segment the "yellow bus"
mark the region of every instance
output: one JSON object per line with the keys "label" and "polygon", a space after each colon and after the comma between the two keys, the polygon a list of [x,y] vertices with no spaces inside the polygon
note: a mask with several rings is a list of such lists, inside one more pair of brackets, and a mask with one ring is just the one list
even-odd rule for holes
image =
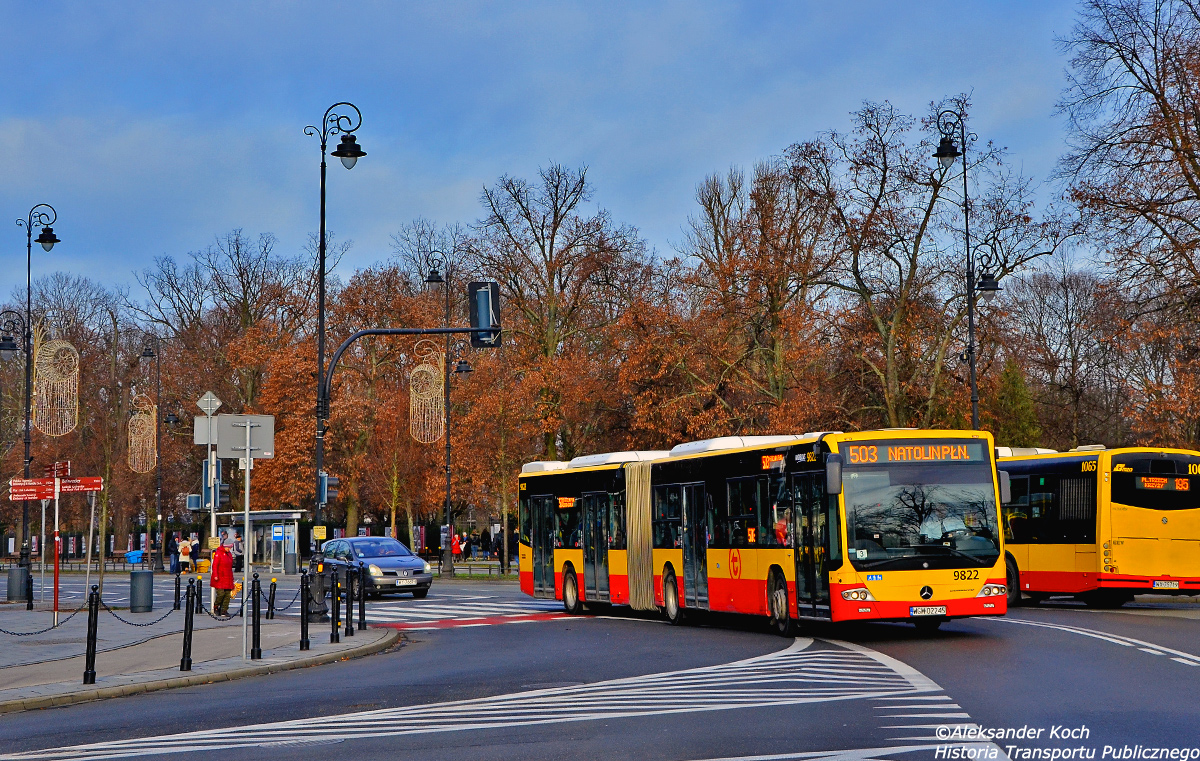
{"label": "yellow bus", "polygon": [[909,621],[928,629],[956,617],[1006,613],[1005,569],[998,506],[998,485],[991,435],[983,431],[904,430],[824,432],[790,436],[725,437],[682,444],[669,451],[617,452],[580,457],[568,462],[535,462],[524,465],[520,479],[520,587],[533,597],[560,599],[568,613],[580,613],[585,606],[628,605],[641,610],[659,609],[671,623],[680,623],[693,609],[763,615],[783,634],[799,619]]}
{"label": "yellow bus", "polygon": [[1003,504],[1009,605],[1020,605],[1022,593],[1037,602],[1051,595],[1072,595],[1094,607],[1117,607],[1131,600],[1134,594],[1197,595],[1200,591],[1200,452],[1159,448],[1105,448],[1099,444],[1063,451],[997,448],[998,468],[1009,475],[1010,499]]}

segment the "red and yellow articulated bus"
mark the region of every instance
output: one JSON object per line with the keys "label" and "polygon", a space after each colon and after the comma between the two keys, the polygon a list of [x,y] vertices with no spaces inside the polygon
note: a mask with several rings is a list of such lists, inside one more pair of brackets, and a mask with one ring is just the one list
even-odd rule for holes
{"label": "red and yellow articulated bus", "polygon": [[1002,507],[1005,528],[1010,606],[1022,603],[1022,595],[1036,602],[1052,595],[1073,595],[1093,607],[1117,607],[1133,599],[1134,594],[1200,595],[1200,451],[1157,448],[1106,448],[1095,444],[1066,452],[999,448],[998,468],[1009,475],[1010,492]]}
{"label": "red and yellow articulated bus", "polygon": [[888,430],[853,433],[827,432],[790,436],[728,437],[681,444],[670,451],[622,452],[584,456],[568,462],[536,462],[525,465],[520,478],[520,584],[533,597],[560,599],[569,613],[580,613],[588,603],[628,605],[640,610],[658,609],[674,624],[696,609],[766,616],[782,634],[798,619],[909,621],[928,629],[954,618],[1006,613],[1005,564],[998,508],[999,494],[992,439],[987,432],[944,430]]}

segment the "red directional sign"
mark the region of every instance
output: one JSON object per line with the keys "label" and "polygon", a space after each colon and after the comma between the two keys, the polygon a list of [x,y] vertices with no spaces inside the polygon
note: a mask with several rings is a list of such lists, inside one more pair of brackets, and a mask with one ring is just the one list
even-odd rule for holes
{"label": "red directional sign", "polygon": [[44,468],[44,475],[48,478],[68,478],[71,474],[71,461],[58,461]]}
{"label": "red directional sign", "polygon": [[103,477],[75,477],[73,478],[64,478],[60,479],[60,493],[99,491],[103,489]]}
{"label": "red directional sign", "polygon": [[15,478],[10,480],[10,501],[25,501],[41,499],[52,499],[54,495],[54,478],[41,478],[27,479]]}

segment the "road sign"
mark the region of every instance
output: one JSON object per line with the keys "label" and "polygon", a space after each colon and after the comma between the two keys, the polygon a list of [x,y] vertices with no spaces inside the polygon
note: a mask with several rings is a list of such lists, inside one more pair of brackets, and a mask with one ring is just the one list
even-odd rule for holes
{"label": "road sign", "polygon": [[60,484],[59,491],[63,493],[86,492],[103,491],[103,477],[76,477],[74,478],[66,478],[60,479]]}
{"label": "road sign", "polygon": [[284,541],[284,528],[283,524],[272,524],[271,531],[272,541]]}
{"label": "road sign", "polygon": [[205,416],[194,416],[194,445],[215,445],[217,437],[217,419],[207,415]]}
{"label": "road sign", "polygon": [[15,478],[10,480],[10,501],[24,501],[54,498],[54,478],[35,478],[31,479]]}
{"label": "road sign", "polygon": [[316,525],[312,527],[312,532],[313,538],[322,541],[326,539],[326,526],[322,525]]}
{"label": "road sign", "polygon": [[210,391],[204,394],[197,402],[197,406],[204,412],[206,416],[212,416],[222,405],[222,401]]}
{"label": "road sign", "polygon": [[71,475],[71,461],[58,461],[44,469],[44,475],[48,478],[65,478]]}
{"label": "road sign", "polygon": [[217,416],[217,457],[225,459],[244,459],[246,455],[247,428],[249,425],[251,455],[253,459],[262,459],[273,458],[274,444],[274,415],[242,415],[224,414]]}

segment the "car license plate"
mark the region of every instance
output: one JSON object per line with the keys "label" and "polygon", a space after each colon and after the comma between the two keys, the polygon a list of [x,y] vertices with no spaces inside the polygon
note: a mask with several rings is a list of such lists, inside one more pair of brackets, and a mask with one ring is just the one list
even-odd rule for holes
{"label": "car license plate", "polygon": [[910,616],[923,616],[946,615],[947,609],[945,605],[941,606],[916,606],[910,607]]}
{"label": "car license plate", "polygon": [[398,586],[407,586],[416,585],[416,579],[397,579],[395,583]]}
{"label": "car license plate", "polygon": [[1155,580],[1153,583],[1153,589],[1179,589],[1179,580]]}

